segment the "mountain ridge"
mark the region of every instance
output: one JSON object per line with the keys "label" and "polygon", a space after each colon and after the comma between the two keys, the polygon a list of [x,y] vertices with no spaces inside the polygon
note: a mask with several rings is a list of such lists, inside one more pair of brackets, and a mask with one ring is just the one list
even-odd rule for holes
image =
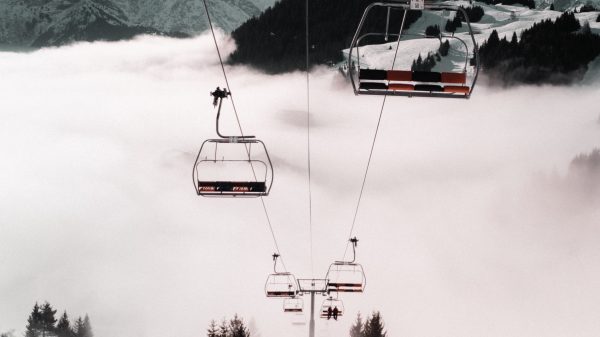
{"label": "mountain ridge", "polygon": [[[117,40],[130,38],[139,34],[155,34],[173,36],[188,36],[200,33],[209,27],[202,1],[193,0],[3,0],[0,4],[0,46],[26,47],[38,47],[63,45],[76,41]],[[228,32],[232,30],[259,13],[274,0],[207,0],[208,5],[214,25]]]}

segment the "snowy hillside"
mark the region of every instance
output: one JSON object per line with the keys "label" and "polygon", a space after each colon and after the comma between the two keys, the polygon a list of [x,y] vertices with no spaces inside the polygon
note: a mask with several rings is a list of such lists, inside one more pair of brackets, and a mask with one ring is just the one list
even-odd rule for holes
{"label": "snowy hillside", "polygon": [[[530,9],[522,6],[494,5],[488,5],[481,3],[476,4],[484,9],[485,14],[479,22],[471,24],[476,42],[479,46],[488,39],[493,30],[497,31],[500,37],[510,39],[514,32],[518,37],[523,30],[530,28],[534,23],[549,19],[553,20],[560,16],[563,12],[546,9]],[[440,45],[426,39],[406,37],[406,42],[403,38],[402,46],[394,64],[397,70],[409,68],[418,55],[426,56],[428,52],[436,52]],[[366,46],[360,48],[360,61],[362,66],[380,69],[389,68],[395,55],[396,41],[385,44]],[[453,13],[441,11],[439,12],[424,12],[422,17],[407,30],[406,34],[423,34],[427,26],[436,24],[443,28],[446,21]],[[462,66],[461,59],[464,63],[464,55],[451,54],[433,67],[433,71],[458,71]],[[600,22],[595,22],[598,12],[576,13],[576,16],[582,24],[589,22],[592,32],[600,34]],[[472,41],[465,25],[457,29],[455,35],[464,41],[472,48]],[[452,50],[465,50],[459,47],[459,42],[451,39]],[[347,56],[348,48],[342,52]],[[468,6],[466,1],[462,4]]]}
{"label": "snowy hillside", "polygon": [[[116,3],[126,12],[132,22],[142,25],[152,27],[161,31],[176,31],[191,34],[197,33],[206,29],[208,25],[204,7],[202,1],[194,0],[112,0]],[[227,31],[231,31],[251,17],[259,14],[261,9],[250,0],[208,0],[208,5],[211,12],[211,16],[215,24]]]}
{"label": "snowy hillside", "polygon": [[564,11],[567,10],[574,10],[584,5],[590,5],[596,8],[600,8],[600,0],[542,0],[536,3],[538,8],[545,8],[550,7],[550,4],[554,4],[555,9]]}
{"label": "snowy hillside", "polygon": [[[52,0],[43,2],[31,0],[2,0],[0,4],[0,45],[22,47],[52,45],[58,45],[78,40],[116,40],[142,33],[155,33],[164,34],[177,33],[194,34],[205,30],[208,26],[202,1],[192,0]],[[257,4],[249,0],[207,0],[215,24],[228,32],[251,17],[259,14],[262,8],[271,2],[264,0],[254,0]]]}

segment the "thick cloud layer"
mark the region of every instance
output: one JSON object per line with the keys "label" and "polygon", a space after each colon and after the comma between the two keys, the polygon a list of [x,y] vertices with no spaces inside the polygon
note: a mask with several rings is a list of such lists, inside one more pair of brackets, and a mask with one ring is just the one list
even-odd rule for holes
{"label": "thick cloud layer", "polygon": [[[197,149],[204,139],[214,137],[214,111],[208,92],[225,83],[209,35],[186,40],[145,37],[129,42],[84,44],[26,54],[0,53],[2,107],[0,129],[0,177],[0,331],[22,331],[33,302],[46,300],[75,316],[89,313],[97,336],[203,336],[209,320],[239,314],[253,322],[263,337],[285,335],[304,336],[306,327],[291,326],[291,319],[282,313],[280,301],[264,299],[264,281],[271,268],[272,240],[259,199],[219,200],[196,197],[190,176]],[[565,87],[522,87],[504,90],[479,86],[470,100],[388,98],[355,231],[360,240],[358,258],[367,272],[367,292],[345,296],[346,317],[338,323],[318,322],[317,336],[344,336],[357,312],[382,311],[390,336],[597,336],[600,331],[600,244],[600,212],[598,190],[584,188],[599,176],[569,168],[572,158],[600,146],[598,115],[599,86]],[[323,277],[331,261],[342,257],[382,100],[378,97],[354,97],[348,83],[335,72],[320,69],[311,74],[311,109],[314,277]],[[227,68],[244,131],[258,135],[267,144],[275,165],[275,186],[265,201],[288,269],[302,277],[310,277],[306,140],[306,98],[304,73],[268,76],[243,67]],[[229,134],[236,131],[230,104],[224,110],[223,127]],[[235,45],[221,37],[223,52],[230,52]]]}

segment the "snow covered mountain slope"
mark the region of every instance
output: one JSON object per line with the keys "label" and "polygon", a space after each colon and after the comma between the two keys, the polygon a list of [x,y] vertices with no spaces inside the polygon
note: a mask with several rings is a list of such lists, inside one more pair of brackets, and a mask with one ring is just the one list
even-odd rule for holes
{"label": "snow covered mountain slope", "polygon": [[108,0],[84,0],[73,4],[62,11],[57,12],[55,16],[55,20],[50,21],[43,33],[36,37],[31,45],[35,47],[54,45],[63,45],[75,41],[114,40],[118,40],[131,37],[142,33],[159,33],[155,29],[133,25],[128,22],[128,18],[122,10]]}
{"label": "snow covered mountain slope", "polygon": [[553,4],[555,9],[563,11],[570,10],[574,10],[581,7],[585,5],[589,5],[594,7],[600,10],[600,0],[542,0],[536,3],[536,8],[546,8]]}
{"label": "snow covered mountain slope", "polygon": [[[549,19],[553,20],[560,16],[563,12],[546,9],[531,9],[517,5],[513,6],[505,5],[488,5],[481,3],[476,4],[484,9],[485,14],[479,22],[471,24],[476,42],[479,46],[488,39],[493,30],[497,31],[500,38],[505,37],[510,40],[514,32],[519,37],[522,31],[531,27],[534,23]],[[360,47],[360,57],[361,67],[370,67],[380,69],[385,69],[389,68],[395,55],[396,42]],[[396,69],[408,69],[419,54],[424,57],[430,52],[436,52],[440,44],[428,43],[422,39],[408,38],[402,42],[402,46],[394,62]],[[407,30],[407,35],[414,34],[423,34],[427,26],[436,24],[443,28],[446,20],[450,18],[450,12],[424,12],[422,17]],[[432,69],[436,71],[457,71],[461,68],[460,56],[451,54],[449,58],[444,58]],[[594,22],[599,12],[586,12],[575,14],[581,24],[588,22],[593,33],[600,34],[600,22]],[[457,29],[455,36],[460,38],[472,48],[472,42],[465,25]],[[455,41],[450,41],[453,46],[452,50],[465,50]],[[344,49],[343,53],[347,57],[348,49]],[[464,61],[464,54],[461,61]]]}
{"label": "snow covered mountain slope", "polygon": [[[131,21],[144,26],[152,27],[161,31],[176,31],[191,34],[197,33],[204,30],[208,27],[208,23],[202,1],[194,0],[112,0],[117,4],[126,12]],[[226,31],[231,31],[253,16],[260,14],[261,10],[254,3],[249,0],[209,0],[207,1],[213,23]]]}
{"label": "snow covered mountain slope", "polygon": [[253,3],[262,11],[271,6],[277,1],[274,0],[251,0],[252,4]]}
{"label": "snow covered mountain slope", "polygon": [[[208,26],[205,11],[201,1],[193,0],[1,0],[0,4],[0,45],[22,47],[32,46],[59,45],[80,40],[116,40],[133,36],[142,33],[153,33],[164,34],[179,33],[194,34],[205,30]],[[259,14],[261,10],[253,1],[263,6],[271,0],[208,0],[208,4],[214,24],[227,31],[232,30],[251,17]]]}

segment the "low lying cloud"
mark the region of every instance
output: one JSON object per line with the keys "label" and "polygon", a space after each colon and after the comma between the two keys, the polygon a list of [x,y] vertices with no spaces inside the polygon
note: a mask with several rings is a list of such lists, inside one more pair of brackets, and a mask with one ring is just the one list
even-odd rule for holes
{"label": "low lying cloud", "polygon": [[[259,199],[221,200],[196,197],[192,183],[192,165],[202,140],[215,137],[210,91],[225,85],[210,34],[179,40],[145,36],[129,42],[87,43],[24,54],[0,53],[1,93],[0,153],[2,157],[0,203],[0,331],[23,330],[33,302],[46,300],[67,312],[89,313],[97,336],[202,336],[210,320],[239,314],[254,324],[263,337],[282,335],[304,336],[306,327],[291,326],[292,318],[284,316],[279,300],[264,299],[263,284],[272,267],[270,256],[274,249]],[[596,150],[600,145],[597,103],[599,86],[491,88],[481,84],[469,101],[388,97],[354,234],[361,238],[357,258],[365,267],[368,282],[365,294],[344,296],[346,315],[341,322],[318,322],[317,336],[344,336],[357,312],[381,311],[391,336],[598,336],[599,326],[600,224]],[[268,76],[245,67],[226,67],[244,131],[256,135],[266,143],[275,165],[275,185],[265,200],[287,268],[301,277],[324,277],[328,265],[343,254],[383,97],[357,97],[338,73],[322,67],[311,74],[311,138],[314,268],[310,266],[308,213],[305,73]],[[223,109],[223,132],[237,132],[229,100]],[[218,35],[224,55],[236,48],[231,40]]]}

